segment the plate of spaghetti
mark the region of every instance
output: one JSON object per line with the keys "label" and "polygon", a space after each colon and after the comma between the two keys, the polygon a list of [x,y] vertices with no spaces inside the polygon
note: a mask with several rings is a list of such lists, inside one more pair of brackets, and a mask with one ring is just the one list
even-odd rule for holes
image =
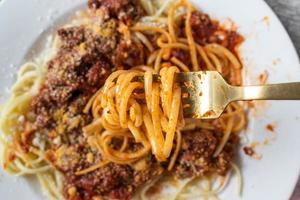
{"label": "plate of spaghetti", "polygon": [[[195,71],[218,71],[231,85],[255,84],[269,82],[299,81],[300,65],[292,43],[278,19],[262,0],[239,1],[235,0],[111,0],[39,1],[33,0],[23,1],[11,0],[0,3],[0,29],[1,110],[0,117],[1,138],[0,143],[1,154],[0,195],[6,199],[103,200],[139,200],[246,199],[270,199],[277,200],[288,199],[297,180],[300,167],[300,160],[296,153],[300,142],[297,134],[300,104],[296,102],[234,102],[229,105],[219,119],[213,120],[184,119],[182,111],[181,88],[175,80],[176,73]],[[154,75],[160,75],[160,81],[155,80]]]}

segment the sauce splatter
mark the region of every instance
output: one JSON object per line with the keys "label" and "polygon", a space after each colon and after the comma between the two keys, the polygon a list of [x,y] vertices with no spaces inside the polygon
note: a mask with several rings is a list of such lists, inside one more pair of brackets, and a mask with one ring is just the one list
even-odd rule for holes
{"label": "sauce splatter", "polygon": [[260,84],[266,84],[267,80],[268,80],[269,74],[267,70],[264,71],[264,72],[259,75],[258,79]]}
{"label": "sauce splatter", "polygon": [[257,142],[253,142],[250,146],[245,146],[243,149],[244,153],[250,157],[257,160],[261,160],[262,159],[262,155],[257,153],[255,150],[256,147],[260,145],[261,144]]}
{"label": "sauce splatter", "polygon": [[255,153],[255,151],[250,147],[247,146],[243,148],[244,153],[249,156],[252,157]]}
{"label": "sauce splatter", "polygon": [[274,132],[275,130],[275,126],[271,124],[267,124],[266,127],[267,130],[271,132]]}

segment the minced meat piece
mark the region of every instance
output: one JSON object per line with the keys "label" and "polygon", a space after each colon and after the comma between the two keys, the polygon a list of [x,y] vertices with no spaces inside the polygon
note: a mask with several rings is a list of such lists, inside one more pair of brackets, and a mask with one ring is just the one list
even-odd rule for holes
{"label": "minced meat piece", "polygon": [[225,150],[218,155],[215,161],[215,168],[217,173],[222,176],[225,176],[229,168],[230,170],[232,160],[233,158],[233,152],[229,152]]}
{"label": "minced meat piece", "polygon": [[235,51],[237,50],[236,47],[240,45],[244,40],[244,38],[236,32],[234,31],[226,31],[226,37],[220,42],[219,43],[223,46],[227,48],[237,56],[238,56],[237,52]]}
{"label": "minced meat piece", "polygon": [[107,54],[111,53],[115,49],[116,45],[116,37],[117,37],[116,33],[117,25],[114,20],[111,20],[101,25],[101,29],[106,29],[101,31],[107,33],[105,34],[98,33],[91,29],[81,26],[72,27],[64,28],[58,30],[58,35],[62,43],[61,48],[65,49],[77,47],[78,52],[83,52],[88,51],[89,54],[94,52],[91,50],[96,50],[102,53]]}
{"label": "minced meat piece", "polygon": [[129,166],[110,163],[106,166],[101,168],[93,173],[90,173],[81,177],[80,176],[76,182],[75,180],[75,184],[77,188],[81,188],[85,190],[86,191],[92,191],[90,192],[96,191],[100,193],[105,193],[107,194],[111,192],[115,189],[118,189],[122,187],[126,187],[129,186],[133,175],[133,171]]}
{"label": "minced meat piece", "polygon": [[85,28],[83,27],[72,27],[68,28],[63,28],[59,30],[58,31],[58,35],[60,38],[63,44],[61,45],[65,48],[69,47],[70,48],[74,47],[81,44],[85,39]]}
{"label": "minced meat piece", "polygon": [[[190,23],[193,35],[197,43],[198,42],[200,44],[204,44],[208,43],[208,40],[213,33],[217,30],[217,26],[216,25],[210,18],[207,14],[202,13],[198,11],[194,11],[191,16],[190,21]],[[185,14],[184,17],[184,21],[186,17],[186,15]]]}
{"label": "minced meat piece", "polygon": [[172,49],[171,53],[171,57],[175,57],[182,62],[183,62],[187,65],[189,64],[185,63],[190,60],[190,57],[189,52],[181,49]]}
{"label": "minced meat piece", "polygon": [[111,67],[109,63],[102,60],[100,60],[92,66],[89,70],[87,74],[87,79],[89,84],[92,85],[100,85],[104,84],[105,81],[109,74],[110,73],[107,73],[108,70],[109,72]]}
{"label": "minced meat piece", "polygon": [[88,3],[90,9],[102,9],[106,14],[108,19],[109,18],[116,18],[122,21],[126,24],[129,25],[131,24],[142,16],[144,12],[139,3],[138,0],[89,0]]}
{"label": "minced meat piece", "polygon": [[[214,43],[217,43],[227,48],[237,56],[239,56],[238,55],[235,48],[241,44],[244,40],[244,38],[234,30],[228,30],[222,27],[218,22],[211,19],[208,15],[198,11],[194,11],[191,16],[190,21],[190,23],[193,35],[197,43],[201,44],[202,45]],[[186,15],[184,15],[183,17],[184,21],[186,19]],[[184,30],[184,26],[185,24],[183,22],[183,26],[182,30]]]}
{"label": "minced meat piece", "polygon": [[175,174],[180,177],[184,178],[189,177],[202,175],[206,173],[211,169],[212,165],[212,158],[218,142],[217,138],[211,132],[205,131],[195,132],[187,133],[183,134],[183,139],[182,148],[176,162],[175,170]]}
{"label": "minced meat piece", "polygon": [[[202,13],[198,11],[194,11],[191,16],[190,21],[190,23],[193,35],[197,43],[204,45],[206,44],[215,43],[221,44],[223,46],[229,49],[229,50],[237,55],[235,51],[236,51],[236,47],[244,41],[243,37],[236,32],[237,31],[227,30],[221,26],[220,26],[218,22],[213,20],[206,14]],[[186,19],[186,15],[184,15],[183,17],[184,21]],[[182,30],[184,30],[184,28],[185,24],[183,22],[183,26]]]}
{"label": "minced meat piece", "polygon": [[121,41],[118,46],[114,55],[113,60],[113,64],[117,67],[124,67],[127,69],[137,66],[145,64],[145,58],[146,60],[145,53],[145,49],[142,44],[138,43],[131,42],[129,43],[125,41]]}
{"label": "minced meat piece", "polygon": [[111,72],[113,67],[110,60],[107,56],[112,52],[116,45],[116,36],[112,35],[106,38],[97,35],[87,28],[81,27],[73,27],[61,29],[58,32],[61,42],[61,46],[57,54],[48,64],[48,71],[46,76],[45,85],[38,96],[33,101],[33,107],[39,110],[43,107],[49,107],[49,105],[60,105],[65,103],[79,93],[86,93],[91,96],[100,87]]}
{"label": "minced meat piece", "polygon": [[251,157],[255,154],[255,150],[254,152],[253,148],[247,146],[243,148],[244,153],[249,156]]}
{"label": "minced meat piece", "polygon": [[204,175],[212,171],[215,171],[222,176],[226,174],[231,165],[234,155],[235,147],[238,142],[238,136],[232,135],[230,139],[222,151],[218,156],[214,157],[215,152],[220,139],[222,136],[222,134],[217,134],[210,131],[202,130],[200,131],[194,131],[187,133],[183,133],[183,139],[182,148],[180,152],[176,162],[174,171],[175,175],[181,178],[200,176]]}
{"label": "minced meat piece", "polygon": [[129,4],[130,2],[130,0],[89,0],[88,3],[89,8],[99,9],[99,8],[103,6],[104,7],[109,10],[112,14],[117,14],[121,11],[122,7],[123,7]]}
{"label": "minced meat piece", "polygon": [[[89,200],[94,197],[99,196],[105,199],[106,198],[118,200],[127,200],[132,199],[135,191],[141,186],[159,176],[160,176],[163,171],[160,165],[156,164],[152,161],[148,160],[147,167],[141,170],[138,170],[133,167],[129,165],[119,165],[114,163],[110,163],[104,167],[98,169],[88,174],[80,176],[75,176],[73,172],[66,175],[66,188],[74,187],[78,190],[77,199],[80,200]],[[65,191],[66,198],[69,199],[68,195]]]}

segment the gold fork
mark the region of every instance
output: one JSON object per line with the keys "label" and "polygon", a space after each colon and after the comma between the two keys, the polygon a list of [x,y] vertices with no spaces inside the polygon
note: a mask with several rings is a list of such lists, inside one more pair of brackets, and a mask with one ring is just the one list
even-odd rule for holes
{"label": "gold fork", "polygon": [[200,72],[177,73],[176,81],[180,83],[182,90],[183,112],[185,118],[206,119],[214,119],[220,117],[226,107],[229,103],[234,101],[257,100],[300,100],[300,82],[276,84],[257,86],[233,86],[228,84],[218,72],[210,71],[204,71]]}

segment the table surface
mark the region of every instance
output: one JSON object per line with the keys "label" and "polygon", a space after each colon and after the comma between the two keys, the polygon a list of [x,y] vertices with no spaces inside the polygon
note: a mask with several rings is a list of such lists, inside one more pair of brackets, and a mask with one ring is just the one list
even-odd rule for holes
{"label": "table surface", "polygon": [[[299,56],[300,54],[300,1],[298,0],[265,0],[272,8],[278,16],[289,33],[293,41],[298,53]],[[300,178],[296,187],[293,195],[290,200],[300,200]]]}

